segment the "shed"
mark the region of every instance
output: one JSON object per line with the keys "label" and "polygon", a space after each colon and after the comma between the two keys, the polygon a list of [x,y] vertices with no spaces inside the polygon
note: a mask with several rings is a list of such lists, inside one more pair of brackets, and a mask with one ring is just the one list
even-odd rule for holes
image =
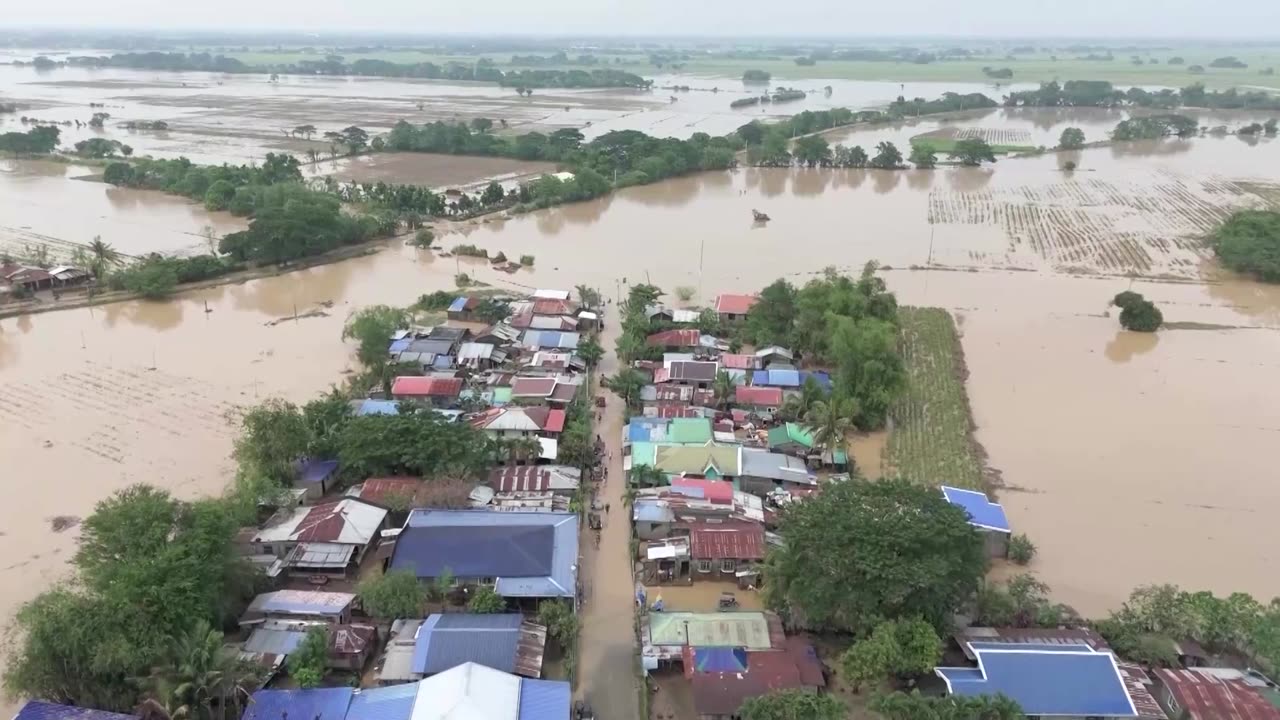
{"label": "shed", "polygon": [[328,493],[336,479],[336,475],[339,464],[337,460],[319,459],[303,459],[294,464],[295,474],[294,486],[304,490],[304,499],[313,501]]}
{"label": "shed", "polygon": [[1280,710],[1241,677],[1232,677],[1236,673],[1217,674],[1210,668],[1169,669],[1158,668],[1151,671],[1157,683],[1157,697],[1172,716],[1181,720],[1280,720]]}
{"label": "shed", "polygon": [[757,296],[740,294],[722,294],[715,299],[714,306],[715,311],[723,322],[735,323],[744,320],[750,310],[758,300]]}
{"label": "shed", "polygon": [[965,510],[971,524],[983,534],[988,557],[1006,557],[1008,553],[1008,544],[1011,533],[1011,527],[1002,505],[990,501],[984,492],[969,490],[947,486],[941,486],[944,497],[951,503]]}
{"label": "shed", "polygon": [[258,595],[252,600],[240,621],[240,625],[259,624],[268,619],[318,620],[336,624],[349,622],[351,606],[355,599],[355,594],[348,593],[305,590],[279,590]]}

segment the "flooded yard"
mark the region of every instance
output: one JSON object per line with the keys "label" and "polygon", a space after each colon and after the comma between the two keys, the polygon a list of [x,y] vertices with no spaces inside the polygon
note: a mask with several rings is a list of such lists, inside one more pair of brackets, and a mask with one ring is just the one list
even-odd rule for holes
{"label": "flooded yard", "polygon": [[463,187],[491,180],[502,182],[525,180],[556,171],[555,163],[522,161],[508,158],[460,156],[425,153],[382,153],[341,160],[335,163],[319,162],[319,172],[332,175],[341,181],[367,183],[382,182],[421,185],[434,188]]}

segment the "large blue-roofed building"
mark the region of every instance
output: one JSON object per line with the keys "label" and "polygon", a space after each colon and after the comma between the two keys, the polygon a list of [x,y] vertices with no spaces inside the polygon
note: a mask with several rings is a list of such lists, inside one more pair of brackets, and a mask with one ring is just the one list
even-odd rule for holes
{"label": "large blue-roofed building", "polygon": [[1008,543],[1012,528],[1001,505],[990,501],[984,492],[969,490],[946,486],[941,486],[944,497],[951,503],[965,510],[969,517],[969,523],[983,534],[988,556],[993,557],[1006,557],[1008,553]]}
{"label": "large blue-roofed building", "polygon": [[353,689],[349,687],[321,688],[285,690],[260,690],[254,693],[242,720],[280,720],[286,716],[298,720],[344,720],[353,695]]}
{"label": "large blue-roofed building", "polygon": [[412,512],[397,539],[389,568],[411,570],[421,579],[435,579],[446,570],[459,580],[493,585],[499,596],[522,599],[565,598],[572,601],[576,598],[578,543],[578,515],[565,512],[534,512],[500,513],[483,510],[449,510],[419,509]]}
{"label": "large blue-roofed building", "polygon": [[358,691],[351,697],[345,720],[409,720],[412,714],[418,691],[417,683],[406,683],[383,687],[363,689]]}
{"label": "large blue-roofed building", "polygon": [[14,717],[14,720],[136,720],[135,716],[100,710],[79,707],[35,700],[31,700],[24,705]]}
{"label": "large blue-roofed building", "polygon": [[546,628],[525,622],[521,614],[485,614],[452,613],[430,615],[418,630],[411,667],[414,673],[425,676],[433,675],[468,662],[473,662],[498,670],[535,678],[540,677],[546,638]]}
{"label": "large blue-roofed building", "polygon": [[949,694],[963,696],[1004,695],[1016,701],[1027,716],[1064,716],[1110,718],[1130,718],[1139,716],[1111,652],[1095,650],[1087,645],[994,643],[973,642],[969,645],[977,658],[978,668],[936,668],[935,673],[944,680]]}

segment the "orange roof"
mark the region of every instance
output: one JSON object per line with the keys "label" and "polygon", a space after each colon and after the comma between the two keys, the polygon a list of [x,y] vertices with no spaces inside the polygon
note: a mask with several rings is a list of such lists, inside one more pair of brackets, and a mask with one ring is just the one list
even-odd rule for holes
{"label": "orange roof", "polygon": [[717,297],[715,303],[715,310],[718,313],[729,314],[746,314],[757,301],[757,297],[753,295],[731,294],[724,294]]}
{"label": "orange roof", "polygon": [[649,335],[646,342],[648,346],[665,347],[697,347],[699,343],[700,333],[697,329],[674,329]]}
{"label": "orange roof", "polygon": [[691,556],[695,559],[705,559],[718,560],[725,559],[756,560],[763,559],[765,552],[764,530],[762,525],[754,523],[737,523],[701,526],[691,528]]}
{"label": "orange roof", "polygon": [[435,378],[411,376],[396,377],[391,390],[392,396],[449,397],[456,397],[461,392],[463,381],[459,378]]}
{"label": "orange roof", "polygon": [[743,405],[765,406],[774,407],[781,406],[783,398],[782,388],[778,387],[746,386],[735,387],[734,402]]}

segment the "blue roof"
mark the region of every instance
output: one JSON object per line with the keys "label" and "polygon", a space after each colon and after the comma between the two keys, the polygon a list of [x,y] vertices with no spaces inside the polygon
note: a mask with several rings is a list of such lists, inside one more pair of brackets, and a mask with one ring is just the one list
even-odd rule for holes
{"label": "blue roof", "polygon": [[752,386],[799,387],[801,383],[799,371],[786,369],[768,369],[754,372],[752,376]]}
{"label": "blue roof", "polygon": [[467,296],[461,296],[454,299],[448,308],[447,312],[460,312],[465,311],[468,300]]}
{"label": "blue roof", "polygon": [[631,443],[640,442],[660,442],[665,439],[669,420],[664,418],[651,418],[636,416],[631,418],[626,428],[625,441]]}
{"label": "blue roof", "polygon": [[252,700],[243,716],[243,720],[279,720],[287,712],[289,717],[301,720],[344,720],[353,694],[353,689],[349,687],[335,687],[291,690],[260,690],[252,694]]}
{"label": "blue roof", "polygon": [[33,700],[27,702],[14,717],[14,720],[135,720],[135,716],[100,710],[84,708],[41,701]]}
{"label": "blue roof", "polygon": [[496,578],[495,590],[505,597],[575,597],[578,547],[578,519],[576,514],[563,512],[496,513],[485,510],[435,510],[419,509],[413,511],[397,540],[390,564],[392,569],[411,569],[421,578],[438,578],[446,568],[457,578]]}
{"label": "blue roof", "polygon": [[467,662],[474,662],[504,672],[514,672],[523,615],[517,614],[475,614],[451,613],[430,615],[419,630],[411,665],[412,672],[428,675],[439,673]]}
{"label": "blue roof", "polygon": [[412,343],[412,339],[407,338],[392,341],[389,345],[388,354],[393,355],[407,351]]}
{"label": "blue roof", "polygon": [[801,371],[801,385],[805,384],[808,378],[813,378],[817,383],[825,392],[830,393],[833,388],[833,382],[829,373],[822,371]]}
{"label": "blue roof", "polygon": [[971,523],[979,528],[1001,532],[1011,532],[1011,528],[1003,507],[999,504],[990,502],[985,493],[946,486],[941,487],[946,500],[962,508],[968,513]]}
{"label": "blue roof", "polygon": [[523,678],[520,685],[519,710],[518,720],[564,720],[570,717],[571,705],[571,691],[569,682]]}
{"label": "blue roof", "polygon": [[652,501],[637,499],[633,504],[633,521],[640,522],[673,522],[674,514],[670,507],[661,501]]}
{"label": "blue roof", "polygon": [[375,415],[398,415],[398,402],[393,400],[364,399],[356,413],[358,416]]}
{"label": "blue roof", "polygon": [[310,484],[324,482],[335,472],[338,466],[338,460],[307,460],[300,463],[298,470],[298,482],[305,484]]}
{"label": "blue roof", "polygon": [[434,369],[445,370],[452,368],[454,364],[454,360],[453,356],[441,354],[435,356],[432,362],[432,366]]}
{"label": "blue roof", "polygon": [[747,656],[746,649],[741,647],[701,647],[693,649],[694,672],[731,672],[738,673],[747,671]]}
{"label": "blue roof", "polygon": [[1137,713],[1112,655],[1108,652],[1094,651],[1084,645],[1055,645],[1029,649],[1019,644],[980,643],[973,650],[978,659],[979,668],[936,668],[936,673],[946,681],[950,694],[965,696],[1004,694],[1018,703],[1026,715],[1059,715],[1115,717],[1136,717]]}
{"label": "blue roof", "polygon": [[363,689],[352,696],[345,720],[410,720],[419,687],[419,683],[405,683],[383,687]]}

